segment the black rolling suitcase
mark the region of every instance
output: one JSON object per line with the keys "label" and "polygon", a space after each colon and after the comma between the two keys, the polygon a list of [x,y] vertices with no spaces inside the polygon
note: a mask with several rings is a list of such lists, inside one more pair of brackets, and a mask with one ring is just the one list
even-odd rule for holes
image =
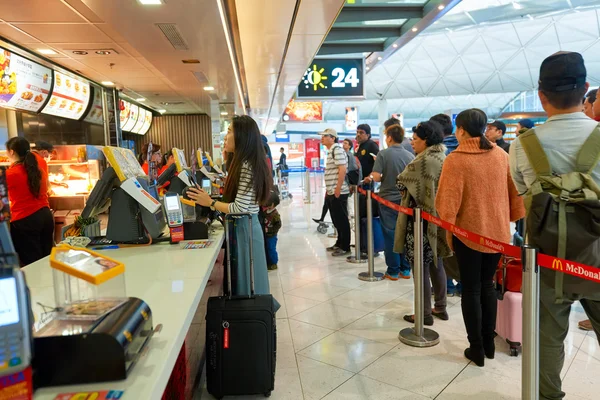
{"label": "black rolling suitcase", "polygon": [[251,214],[231,214],[225,217],[225,226],[227,245],[227,281],[228,295],[209,298],[206,320],[207,378],[207,391],[218,399],[230,395],[243,395],[262,394],[268,397],[274,389],[276,362],[276,321],[272,295],[254,295],[254,261],[251,247],[249,245],[251,296],[232,296],[231,265],[231,255],[229,229],[229,223],[232,218],[248,218],[250,225],[250,243],[252,243]]}

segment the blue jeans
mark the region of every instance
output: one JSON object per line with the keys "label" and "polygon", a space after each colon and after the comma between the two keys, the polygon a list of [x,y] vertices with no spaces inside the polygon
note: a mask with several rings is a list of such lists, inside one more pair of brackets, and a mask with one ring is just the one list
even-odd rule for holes
{"label": "blue jeans", "polygon": [[384,251],[387,268],[387,273],[391,276],[396,277],[401,273],[404,275],[410,275],[410,265],[403,254],[399,254],[394,252],[395,229],[398,216],[398,212],[379,203],[379,209],[380,221],[384,238]]}
{"label": "blue jeans", "polygon": [[267,265],[279,264],[278,263],[277,243],[278,239],[277,236],[268,237],[267,235],[266,239],[267,257]]}

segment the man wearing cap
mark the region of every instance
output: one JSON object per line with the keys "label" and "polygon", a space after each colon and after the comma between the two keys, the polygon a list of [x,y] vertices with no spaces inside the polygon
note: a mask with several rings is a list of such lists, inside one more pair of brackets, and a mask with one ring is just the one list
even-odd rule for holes
{"label": "man wearing cap", "polygon": [[501,121],[497,120],[487,125],[487,128],[485,134],[487,138],[490,142],[495,143],[504,150],[508,153],[509,152],[510,144],[503,139],[503,137],[506,132],[506,125]]}
{"label": "man wearing cap", "polygon": [[535,126],[534,122],[530,119],[525,118],[518,121],[516,129],[516,136],[518,136],[523,133],[530,129],[531,129]]}
{"label": "man wearing cap", "polygon": [[362,124],[357,126],[357,132],[356,139],[359,144],[357,154],[362,170],[363,176],[368,176],[371,174],[375,161],[375,157],[379,151],[379,147],[371,138],[371,127],[367,124]]}
{"label": "man wearing cap", "polygon": [[[598,124],[583,113],[581,100],[589,88],[586,78],[586,70],[582,56],[574,52],[558,52],[547,58],[541,63],[539,81],[539,96],[541,103],[549,118],[545,123],[535,128],[535,133],[546,153],[553,172],[563,174],[575,171],[575,160],[584,143]],[[541,268],[540,289],[540,400],[564,399],[565,394],[562,390],[561,373],[565,358],[564,341],[569,331],[569,316],[573,302],[579,299],[596,332],[600,338],[600,289],[593,293],[570,293],[566,285],[562,302],[557,303],[555,289],[551,284],[554,277],[549,270]],[[520,138],[516,138],[510,150],[510,168],[513,179],[520,193],[525,193],[536,180],[536,175],[523,149]],[[591,173],[592,179],[600,185],[600,163]],[[600,266],[600,254],[597,262],[589,265]]]}
{"label": "man wearing cap", "polygon": [[350,238],[351,234],[348,216],[348,207],[349,187],[346,181],[346,174],[348,161],[346,153],[338,143],[338,137],[337,132],[333,129],[329,128],[320,133],[321,142],[328,150],[325,172],[326,196],[325,200],[328,205],[333,223],[337,231],[338,235],[336,244],[326,249],[335,257],[345,256],[350,254]]}

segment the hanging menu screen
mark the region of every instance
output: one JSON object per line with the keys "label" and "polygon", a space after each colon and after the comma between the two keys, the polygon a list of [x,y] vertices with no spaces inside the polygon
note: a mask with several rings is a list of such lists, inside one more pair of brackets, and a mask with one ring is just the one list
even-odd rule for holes
{"label": "hanging menu screen", "polygon": [[89,83],[71,76],[63,74],[59,72],[55,72],[55,78],[53,92],[49,102],[42,111],[42,113],[71,119],[78,120],[82,117],[90,101],[90,88]]}
{"label": "hanging menu screen", "polygon": [[138,119],[139,112],[139,108],[138,106],[134,104],[130,104],[129,113],[129,117],[125,123],[121,127],[123,131],[131,132],[133,128],[136,124]]}
{"label": "hanging menu screen", "polygon": [[52,83],[52,70],[1,48],[0,49],[0,106],[11,107],[16,109],[35,112],[39,111],[49,95]]}

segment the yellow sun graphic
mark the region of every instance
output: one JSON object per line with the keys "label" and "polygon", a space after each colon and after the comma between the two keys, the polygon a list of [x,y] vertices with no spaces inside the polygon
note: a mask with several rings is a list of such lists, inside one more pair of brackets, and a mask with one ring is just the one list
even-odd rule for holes
{"label": "yellow sun graphic", "polygon": [[313,86],[313,91],[317,91],[318,87],[323,88],[325,88],[323,81],[328,79],[327,76],[323,76],[324,68],[318,69],[316,63],[313,67],[312,71],[308,74],[308,80]]}

